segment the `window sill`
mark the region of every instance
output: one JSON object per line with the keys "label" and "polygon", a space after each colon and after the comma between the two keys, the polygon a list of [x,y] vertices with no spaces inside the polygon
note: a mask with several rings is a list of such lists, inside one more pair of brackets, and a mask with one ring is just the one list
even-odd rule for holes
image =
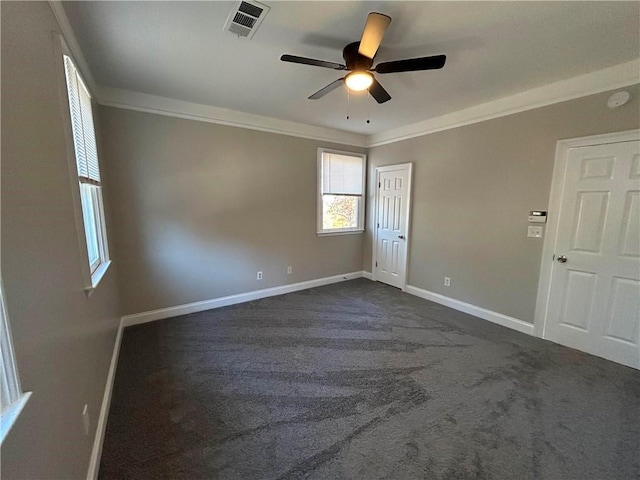
{"label": "window sill", "polygon": [[87,297],[90,297],[104,276],[112,262],[109,260],[99,266],[91,276],[91,287],[87,287],[85,290]]}
{"label": "window sill", "polygon": [[330,236],[345,235],[358,234],[362,234],[364,231],[364,229],[360,229],[358,230],[349,230],[335,231],[317,232],[318,237],[319,236]]}
{"label": "window sill", "polygon": [[0,416],[0,444],[2,444],[6,438],[10,430],[16,421],[19,415],[30,397],[32,392],[22,393],[19,399],[5,409]]}

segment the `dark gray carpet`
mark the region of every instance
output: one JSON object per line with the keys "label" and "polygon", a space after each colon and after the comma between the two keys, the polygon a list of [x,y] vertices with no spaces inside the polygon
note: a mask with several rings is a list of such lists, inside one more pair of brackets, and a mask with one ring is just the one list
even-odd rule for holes
{"label": "dark gray carpet", "polygon": [[403,293],[394,288],[361,279],[128,328],[123,339],[100,469],[101,479],[366,479],[576,479],[636,479],[640,477],[640,372],[519,333]]}

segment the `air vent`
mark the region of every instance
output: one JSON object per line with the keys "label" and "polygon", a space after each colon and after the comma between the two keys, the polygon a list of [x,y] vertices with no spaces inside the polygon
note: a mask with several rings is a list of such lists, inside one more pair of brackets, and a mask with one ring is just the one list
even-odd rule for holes
{"label": "air vent", "polygon": [[270,7],[255,1],[241,1],[232,11],[225,25],[224,29],[243,37],[252,38],[261,23],[268,12]]}

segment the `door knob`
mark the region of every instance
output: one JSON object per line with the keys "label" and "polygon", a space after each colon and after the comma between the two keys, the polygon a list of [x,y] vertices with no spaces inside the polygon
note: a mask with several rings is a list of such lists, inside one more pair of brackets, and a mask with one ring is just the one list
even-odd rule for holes
{"label": "door knob", "polygon": [[557,257],[557,261],[561,263],[566,263],[567,261],[567,257],[564,255],[560,255]]}
{"label": "door knob", "polygon": [[401,239],[405,239],[405,236],[403,235],[399,235],[398,238]]}

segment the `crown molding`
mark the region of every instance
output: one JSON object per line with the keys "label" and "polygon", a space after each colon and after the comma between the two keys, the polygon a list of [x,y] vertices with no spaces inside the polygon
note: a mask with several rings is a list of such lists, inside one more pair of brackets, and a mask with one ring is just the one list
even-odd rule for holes
{"label": "crown molding", "polygon": [[640,83],[640,58],[632,61],[540,87],[431,119],[408,125],[369,136],[367,147],[379,146],[488,120],[574,99]]}
{"label": "crown molding", "polygon": [[97,84],[82,51],[60,0],[47,0],[66,43],[89,88],[99,103],[103,105],[177,117],[250,129],[360,147],[366,147],[367,136],[349,132],[236,111],[136,92],[101,86]]}
{"label": "crown molding", "polygon": [[90,91],[95,92],[98,86],[93,76],[75,35],[62,4],[62,0],[48,0],[48,3],[59,26],[63,37],[73,57],[74,61],[79,69]]}
{"label": "crown molding", "polygon": [[355,146],[368,148],[392,143],[488,120],[640,83],[640,59],[557,82],[431,119],[368,136],[242,112],[109,87],[98,87],[96,94],[98,102],[103,105],[220,124]]}
{"label": "crown molding", "polygon": [[366,148],[375,147],[488,120],[640,83],[640,59],[553,83],[437,117],[368,136],[345,131],[295,122],[147,94],[98,85],[89,68],[60,0],[48,0],[49,5],[59,25],[63,36],[89,88],[101,105],[109,106],[256,130]]}
{"label": "crown molding", "polygon": [[109,87],[100,87],[96,92],[96,97],[99,104],[114,107],[188,119],[273,133],[366,148],[367,136],[349,132],[295,122],[222,108],[120,89]]}

